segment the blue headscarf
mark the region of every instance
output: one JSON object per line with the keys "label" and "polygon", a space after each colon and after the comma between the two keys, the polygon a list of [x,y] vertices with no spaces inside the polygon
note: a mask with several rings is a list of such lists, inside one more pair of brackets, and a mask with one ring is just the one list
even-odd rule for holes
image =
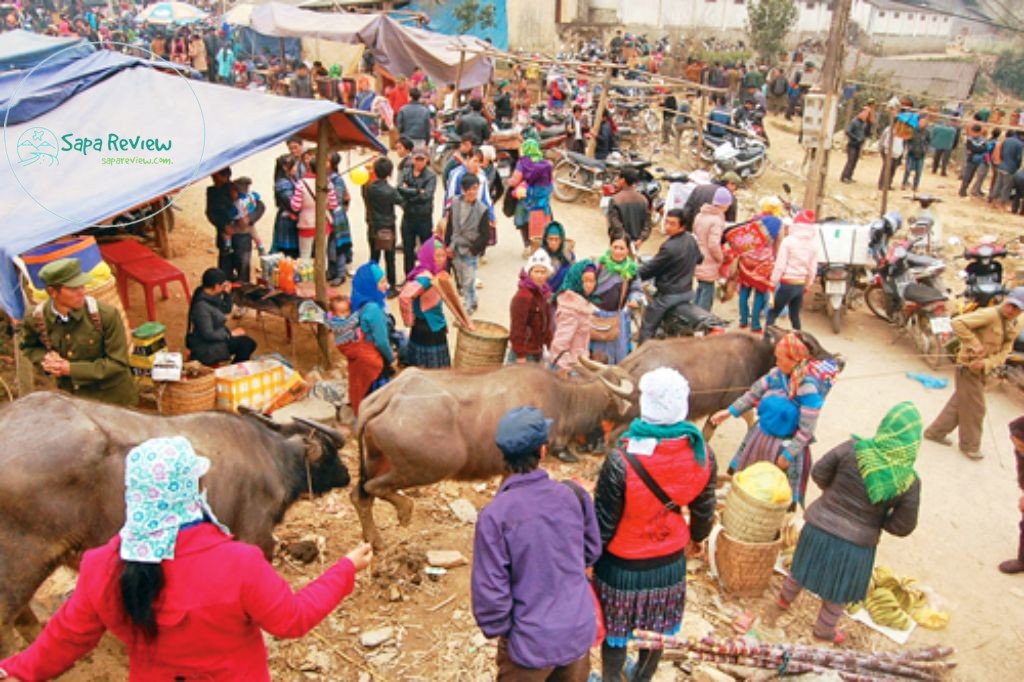
{"label": "blue headscarf", "polygon": [[355,273],[352,283],[351,300],[351,308],[353,312],[359,311],[366,303],[376,303],[383,309],[387,293],[379,291],[378,284],[385,275],[384,272],[378,264],[370,262],[359,267]]}

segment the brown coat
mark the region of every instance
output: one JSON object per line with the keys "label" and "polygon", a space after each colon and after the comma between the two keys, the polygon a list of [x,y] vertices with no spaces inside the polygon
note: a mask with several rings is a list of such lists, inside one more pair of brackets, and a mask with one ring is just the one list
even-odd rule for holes
{"label": "brown coat", "polygon": [[960,340],[961,344],[957,359],[957,364],[967,366],[972,362],[980,358],[985,358],[985,367],[983,373],[987,374],[1002,365],[1012,350],[1013,343],[1018,333],[1019,320],[1008,320],[1002,313],[1002,306],[994,306],[975,310],[952,319],[952,328]]}
{"label": "brown coat", "polygon": [[551,309],[550,305],[544,296],[535,290],[520,285],[511,302],[510,311],[510,347],[517,356],[538,355],[542,353],[544,347],[550,345],[552,338]]}

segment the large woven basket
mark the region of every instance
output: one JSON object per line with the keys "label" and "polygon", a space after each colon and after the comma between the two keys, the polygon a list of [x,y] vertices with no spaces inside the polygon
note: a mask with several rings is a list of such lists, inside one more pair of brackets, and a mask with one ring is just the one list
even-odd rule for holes
{"label": "large woven basket", "polygon": [[102,283],[94,287],[87,288],[86,293],[98,301],[114,307],[118,312],[123,324],[125,330],[125,334],[129,347],[129,354],[133,351],[134,345],[131,326],[125,309],[117,291],[116,279],[111,277]]}
{"label": "large woven basket", "polygon": [[718,534],[714,550],[715,554],[714,560],[721,585],[725,591],[738,596],[759,596],[767,589],[782,543],[781,539],[766,543],[750,543],[737,540],[725,531]]}
{"label": "large woven basket", "polygon": [[726,530],[733,538],[745,542],[772,542],[778,537],[782,527],[788,504],[774,504],[760,500],[745,491],[734,481],[726,498],[722,523]]}
{"label": "large woven basket", "polygon": [[472,320],[476,331],[469,331],[464,328],[459,328],[453,365],[456,368],[486,368],[499,367],[504,363],[509,337],[509,331],[504,327],[494,323],[478,320]]}
{"label": "large woven basket", "polygon": [[158,382],[156,392],[158,410],[160,414],[168,416],[215,410],[216,401],[216,379],[214,369],[195,362],[188,362],[183,369],[181,382]]}

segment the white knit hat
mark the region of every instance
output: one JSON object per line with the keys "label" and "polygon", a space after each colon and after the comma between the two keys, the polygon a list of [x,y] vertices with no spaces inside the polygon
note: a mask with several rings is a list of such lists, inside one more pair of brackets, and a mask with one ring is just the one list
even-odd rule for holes
{"label": "white knit hat", "polygon": [[549,275],[553,273],[553,266],[549,255],[542,249],[538,249],[531,254],[526,263],[525,270],[528,274],[533,268],[542,267],[546,269]]}
{"label": "white knit hat", "polygon": [[643,375],[639,381],[641,419],[648,423],[658,425],[670,425],[685,421],[688,415],[690,386],[686,378],[676,370],[668,367],[660,367]]}

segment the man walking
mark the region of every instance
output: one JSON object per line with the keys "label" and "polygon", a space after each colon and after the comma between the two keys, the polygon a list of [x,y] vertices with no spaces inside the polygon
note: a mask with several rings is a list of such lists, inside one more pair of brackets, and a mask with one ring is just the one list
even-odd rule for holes
{"label": "man walking", "polygon": [[410,89],[409,94],[410,101],[397,112],[396,124],[399,134],[412,140],[413,145],[427,145],[431,132],[431,113],[421,102],[421,91],[416,87]]}
{"label": "man walking", "polygon": [[846,133],[848,141],[847,148],[847,161],[841,175],[841,181],[845,183],[852,183],[855,169],[864,143],[870,134],[872,125],[874,121],[874,114],[875,100],[871,99],[846,128]]}
{"label": "man walking", "polygon": [[1020,139],[1018,131],[1008,130],[1001,149],[1001,156],[997,170],[996,182],[992,194],[989,198],[989,202],[1004,207],[1010,202],[1010,194],[1013,184],[1013,176],[1021,167],[1024,144]]}
{"label": "man walking", "polygon": [[477,310],[476,280],[480,257],[484,254],[490,234],[491,222],[487,208],[480,199],[481,184],[479,178],[474,174],[465,173],[460,180],[461,193],[453,198],[448,215],[445,241],[449,246],[457,279],[459,291],[468,314],[472,315]]}
{"label": "man walking", "polygon": [[627,167],[622,173],[619,179],[620,190],[612,197],[608,211],[608,225],[609,235],[623,233],[637,252],[651,233],[650,210],[647,198],[634,188],[640,176],[636,169]]}
{"label": "man walking", "polygon": [[82,273],[79,261],[69,258],[56,260],[43,267],[39,274],[45,285],[49,300],[39,304],[25,316],[23,325],[21,347],[31,362],[56,379],[57,388],[77,396],[119,405],[135,406],[139,400],[129,366],[126,333],[120,315],[116,309],[85,294],[85,286],[91,279],[89,275]]}
{"label": "man walking", "polygon": [[498,681],[558,680],[565,682],[586,682],[590,671],[589,650],[596,635],[596,615],[585,569],[595,563],[601,552],[600,533],[591,497],[575,484],[554,482],[539,465],[548,452],[548,433],[552,422],[538,408],[525,406],[512,409],[500,420],[495,439],[509,473],[492,502],[481,511],[475,533],[471,584],[473,614],[484,635],[499,638],[497,653]]}
{"label": "man walking", "polygon": [[401,171],[398,190],[404,201],[404,213],[401,226],[401,237],[403,245],[403,265],[406,278],[415,265],[419,246],[432,236],[433,225],[434,198],[438,176],[428,167],[428,154],[425,146],[416,146],[411,153],[412,163]]}
{"label": "man walking", "polygon": [[460,117],[456,124],[456,134],[461,135],[469,134],[473,136],[475,145],[479,145],[483,144],[489,140],[491,135],[490,125],[486,118],[482,115],[483,103],[479,98],[472,98],[469,103],[470,108],[470,112]]}
{"label": "man walking", "polygon": [[997,307],[981,308],[953,319],[952,327],[960,341],[960,349],[956,359],[955,390],[944,408],[923,434],[926,439],[945,445],[953,445],[948,433],[958,428],[959,448],[967,458],[978,460],[983,457],[980,451],[982,427],[986,409],[984,389],[986,376],[1003,364],[1011,351],[1018,332],[1018,318],[1024,308],[1024,287],[1016,287],[1008,295],[1002,304]]}

